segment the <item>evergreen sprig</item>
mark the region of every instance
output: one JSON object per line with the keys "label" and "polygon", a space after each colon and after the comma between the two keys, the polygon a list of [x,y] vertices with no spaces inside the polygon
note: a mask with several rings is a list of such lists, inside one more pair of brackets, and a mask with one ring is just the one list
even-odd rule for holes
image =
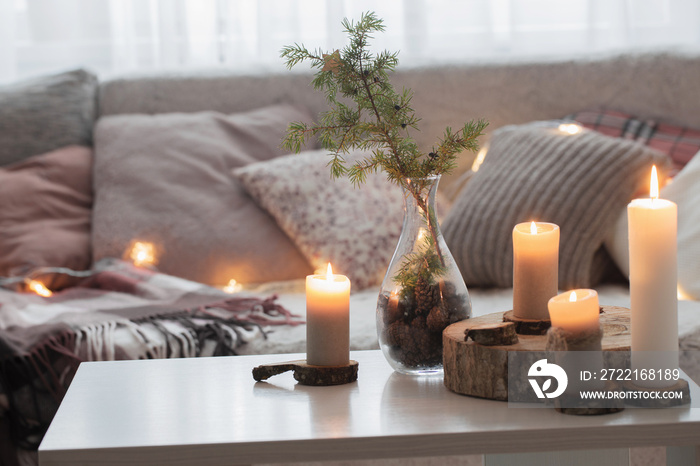
{"label": "evergreen sprig", "polygon": [[[398,54],[385,51],[375,55],[367,49],[373,33],[385,31],[384,22],[371,12],[363,14],[358,23],[344,18],[342,25],[350,40],[346,48],[325,54],[322,50],[309,51],[304,45],[296,44],[283,48],[281,54],[290,69],[303,61],[310,61],[311,67],[318,70],[312,83],[315,88],[324,92],[331,110],[323,112],[318,122],[311,124],[298,122],[291,125],[283,145],[297,153],[310,137],[319,137],[321,144],[334,155],[329,164],[333,177],[348,176],[355,185],[363,184],[368,174],[381,169],[391,181],[405,187],[407,179],[422,179],[451,172],[456,166],[456,157],[462,151],[478,151],[478,138],[488,124],[483,120],[470,121],[456,131],[449,127],[428,153],[422,152],[410,135],[411,130],[418,130],[419,119],[411,105],[413,94],[408,88],[397,93],[389,80],[389,74],[398,66]],[[343,155],[354,149],[370,150],[370,156],[347,167]],[[418,186],[414,182],[413,189],[423,190],[426,185]]]}
{"label": "evergreen sprig", "polygon": [[[374,33],[386,31],[383,22],[372,12],[362,13],[360,21],[342,20],[342,26],[349,39],[348,45],[341,50],[328,53],[318,49],[310,52],[302,43],[284,47],[280,53],[289,69],[307,60],[316,71],[312,83],[315,89],[323,91],[330,109],[321,114],[318,121],[311,124],[296,122],[290,125],[282,145],[295,152],[299,152],[309,138],[318,137],[323,147],[331,152],[330,171],[333,177],[347,176],[356,186],[362,184],[370,173],[382,170],[389,180],[401,186],[414,197],[426,220],[429,230],[424,247],[405,263],[395,279],[400,283],[410,285],[423,270],[432,276],[440,274],[445,265],[437,239],[437,218],[428,206],[427,193],[433,176],[450,173],[457,165],[456,158],[462,151],[478,151],[478,140],[488,123],[482,119],[469,121],[456,131],[448,127],[428,153],[421,150],[411,136],[411,131],[418,130],[419,119],[411,105],[413,94],[410,89],[395,90],[388,77],[398,66],[398,54],[386,51],[375,54],[369,51],[369,43]],[[365,150],[372,154],[347,166],[344,155],[355,149]]]}

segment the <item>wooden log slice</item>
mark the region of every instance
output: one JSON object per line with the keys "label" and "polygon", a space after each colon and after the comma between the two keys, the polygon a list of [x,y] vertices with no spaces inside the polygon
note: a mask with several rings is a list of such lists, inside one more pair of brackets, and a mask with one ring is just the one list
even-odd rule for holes
{"label": "wooden log slice", "polygon": [[304,360],[297,360],[287,362],[268,364],[255,367],[252,372],[253,376],[256,381],[263,381],[273,376],[292,370],[294,378],[302,385],[321,386],[339,385],[353,382],[357,380],[359,365],[357,361],[350,360],[348,365],[338,366],[320,366],[310,365]]}
{"label": "wooden log slice", "polygon": [[[443,333],[443,349],[444,383],[448,389],[461,394],[496,400],[507,401],[508,395],[508,355],[509,351],[532,352],[545,352],[546,335],[518,335],[518,342],[511,345],[484,346],[471,340],[465,342],[465,334],[469,329],[486,324],[498,324],[503,322],[503,311],[465,320],[448,326]],[[603,306],[600,319],[603,330],[602,351],[630,351],[630,309],[613,306]],[[523,380],[523,390],[530,390],[527,380]]]}
{"label": "wooden log slice", "polygon": [[680,406],[691,403],[691,395],[689,385],[687,381],[683,379],[679,379],[672,386],[660,388],[651,388],[639,386],[630,381],[626,381],[623,386],[625,390],[635,392],[679,392],[683,395],[679,398],[646,398],[642,397],[638,398],[630,397],[625,401],[632,406],[654,408],[667,408]]}
{"label": "wooden log slice", "polygon": [[518,337],[515,330],[515,324],[508,322],[502,322],[491,324],[480,324],[467,329],[465,332],[465,341],[470,338],[475,342],[484,346],[507,345],[511,345],[518,342]]}
{"label": "wooden log slice", "polygon": [[551,320],[540,320],[526,319],[515,316],[514,311],[512,310],[503,313],[502,318],[503,322],[510,322],[514,324],[516,333],[524,335],[544,335],[551,326]]}

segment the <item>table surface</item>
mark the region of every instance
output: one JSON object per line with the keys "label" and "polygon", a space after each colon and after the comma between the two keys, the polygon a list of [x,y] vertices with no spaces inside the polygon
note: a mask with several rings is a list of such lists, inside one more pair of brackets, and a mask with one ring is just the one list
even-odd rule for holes
{"label": "table surface", "polygon": [[[39,459],[42,466],[64,464],[102,464],[107,457],[110,464],[238,464],[492,453],[666,445],[700,445],[700,409],[687,407],[670,409],[627,409],[620,413],[600,416],[574,416],[561,414],[552,409],[510,407],[507,403],[468,397],[452,393],[443,386],[442,377],[412,377],[394,373],[379,351],[358,351],[350,356],[359,362],[358,382],[329,388],[297,385],[290,372],[256,384],[250,372],[256,365],[304,358],[295,354],[82,363],[40,447]],[[692,398],[700,401],[700,389],[691,381]]]}

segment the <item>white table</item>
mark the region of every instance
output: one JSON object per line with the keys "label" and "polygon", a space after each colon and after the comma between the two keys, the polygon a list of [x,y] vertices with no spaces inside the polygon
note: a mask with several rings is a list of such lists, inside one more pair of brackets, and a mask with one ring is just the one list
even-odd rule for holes
{"label": "white table", "polygon": [[[486,464],[541,464],[562,461],[596,462],[598,466],[625,460],[626,449],[635,446],[670,445],[685,446],[668,450],[675,464],[694,464],[700,439],[700,410],[688,408],[659,410],[629,409],[617,414],[590,417],[563,415],[551,409],[509,408],[507,403],[471,398],[452,393],[443,386],[441,377],[416,378],[395,374],[378,351],[354,352],[351,357],[359,362],[359,382],[335,387],[312,387],[297,385],[289,372],[256,384],[250,372],[254,366],[270,362],[300,359],[303,355],[278,355],[82,363],[40,447],[38,456],[41,466],[95,464],[128,465],[179,464],[215,465],[473,454],[486,454]],[[576,450],[545,455],[517,453],[550,450]],[[700,401],[700,389],[691,382],[692,396]]]}

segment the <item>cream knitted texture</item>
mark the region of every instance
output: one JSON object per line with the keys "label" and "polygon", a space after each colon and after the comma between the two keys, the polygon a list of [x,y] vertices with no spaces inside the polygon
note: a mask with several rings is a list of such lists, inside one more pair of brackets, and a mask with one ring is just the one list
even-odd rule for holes
{"label": "cream knitted texture", "polygon": [[459,195],[443,225],[444,236],[468,286],[488,286],[511,287],[513,276],[512,228],[518,223],[532,220],[556,223],[561,231],[559,259],[559,288],[591,287],[598,282],[611,262],[602,248],[604,237],[649,172],[652,164],[666,166],[666,156],[635,142],[612,138],[590,131],[572,135],[561,133],[556,126],[533,123],[526,125],[504,127],[494,132],[490,148],[483,164]]}

